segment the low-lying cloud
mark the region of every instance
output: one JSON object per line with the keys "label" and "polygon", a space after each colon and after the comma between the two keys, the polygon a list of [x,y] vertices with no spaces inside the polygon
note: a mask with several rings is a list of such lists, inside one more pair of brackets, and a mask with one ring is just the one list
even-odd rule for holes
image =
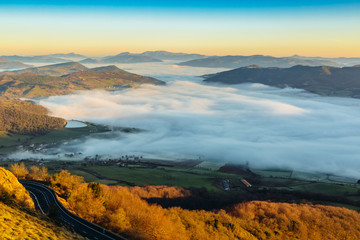
{"label": "low-lying cloud", "polygon": [[[117,65],[122,68],[131,72],[152,76],[168,82],[167,86],[155,86],[149,85],[117,92],[109,92],[96,90],[79,92],[73,95],[53,97],[39,100],[39,103],[50,109],[53,115],[69,119],[77,119],[111,126],[134,127],[147,130],[137,134],[111,133],[91,136],[81,140],[72,141],[58,149],[61,153],[83,152],[82,156],[107,155],[139,155],[178,159],[200,157],[205,160],[223,162],[249,163],[250,167],[269,168],[286,168],[314,172],[319,171],[360,178],[360,103],[359,99],[322,97],[294,89],[279,89],[257,84],[227,85],[203,85],[197,76],[223,70],[217,69],[182,67],[174,67],[172,62]],[[27,153],[17,153],[13,157],[29,157]]]}
{"label": "low-lying cloud", "polygon": [[147,85],[140,88],[116,92],[96,91],[84,91],[73,95],[52,97],[42,100],[38,103],[50,109],[53,115],[69,119],[77,119],[112,126],[134,127],[147,130],[141,133],[131,134],[110,134],[106,137],[93,137],[69,144],[63,150],[78,150],[86,155],[105,154],[120,155],[131,154],[177,158],[201,158],[205,160],[242,163],[249,162],[251,167],[267,168],[268,167],[293,169],[313,172],[320,171],[356,177],[360,177],[360,121],[359,100],[355,99],[319,97],[297,89],[279,89],[257,84],[247,84],[232,86],[212,86],[183,81],[174,81],[165,86],[157,86]]}

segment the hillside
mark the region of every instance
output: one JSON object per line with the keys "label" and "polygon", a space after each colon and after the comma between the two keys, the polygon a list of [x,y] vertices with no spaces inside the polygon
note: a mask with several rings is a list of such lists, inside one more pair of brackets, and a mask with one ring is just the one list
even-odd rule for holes
{"label": "hillside", "polygon": [[62,128],[65,124],[65,120],[60,118],[51,117],[47,115],[47,111],[44,107],[28,102],[17,100],[12,100],[4,98],[0,98],[0,133],[8,133],[17,134],[34,135],[43,134],[55,129]]}
{"label": "hillside", "polygon": [[0,202],[0,226],[1,238],[5,240],[22,239],[51,239],[55,240],[74,239],[86,239],[81,236],[71,232],[64,228],[58,226],[47,218],[38,216],[31,215],[16,208],[11,206],[6,205]]}
{"label": "hillside", "polygon": [[123,73],[132,74],[128,72],[119,68],[114,65],[110,65],[108,66],[98,67],[90,69],[92,71],[106,72]]}
{"label": "hillside", "polygon": [[293,55],[292,58],[306,59],[311,60],[323,60],[328,61],[335,62],[344,66],[352,66],[360,63],[360,58],[342,57],[333,58],[319,57],[310,57],[295,55]]}
{"label": "hillside", "polygon": [[113,68],[111,70],[103,68],[106,71],[91,70],[83,71],[70,74],[62,77],[68,82],[77,82],[78,86],[82,85],[81,86],[86,89],[103,88],[111,88],[111,87],[115,88],[122,85],[132,85],[132,86],[140,84],[150,84],[161,85],[165,83],[154,78],[139,75],[120,70],[120,69],[117,70]]}
{"label": "hillside", "polygon": [[87,70],[87,68],[79,63],[75,62],[66,62],[68,63],[63,63],[38,67],[29,68],[21,70],[9,72],[6,72],[0,73],[2,75],[6,74],[7,75],[14,75],[28,73],[32,73],[41,75],[56,76],[60,76],[68,74],[75,72]]}
{"label": "hillside", "polygon": [[206,76],[205,82],[215,82],[228,84],[251,83],[258,83],[281,88],[289,87],[303,89],[316,94],[331,96],[340,96],[360,98],[360,67],[345,67],[341,68],[322,66],[318,67],[296,66],[289,68],[264,68],[256,66],[251,66],[249,67],[244,67],[211,75]]}
{"label": "hillside", "polygon": [[84,59],[80,61],[79,62],[79,63],[84,64],[101,64],[104,62],[102,61],[97,59],[91,58],[87,58],[85,59]]}
{"label": "hillside", "polygon": [[309,59],[294,57],[281,57],[279,58],[270,56],[256,55],[251,56],[216,56],[198,59],[188,61],[177,64],[179,65],[197,67],[222,68],[237,68],[256,64],[265,67],[278,67],[285,68],[297,65],[316,66],[326,65],[329,66],[341,66],[334,61],[329,60],[325,59]]}
{"label": "hillside", "polygon": [[[127,72],[112,66],[97,68],[89,70],[80,64],[76,64],[77,67],[85,70],[61,76],[46,76],[33,73],[25,73],[21,74],[0,76],[0,94],[9,97],[38,97],[69,94],[73,91],[78,90],[87,90],[99,88],[114,89],[124,86],[136,86],[140,84],[154,84],[158,85],[165,84],[164,82],[151,77],[147,77]],[[70,71],[69,67],[66,71]],[[44,71],[52,71],[48,69]],[[57,71],[61,71],[58,68]]]}
{"label": "hillside", "polygon": [[103,62],[106,63],[135,63],[154,62],[161,62],[161,60],[149,56],[145,56],[140,54],[133,54],[126,52],[113,56],[109,56],[102,59]]}
{"label": "hillside", "polygon": [[30,65],[29,65],[22,63],[18,61],[9,61],[4,58],[0,58],[0,69],[14,69],[27,68],[32,66]]}
{"label": "hillside", "polygon": [[138,187],[132,188],[117,186],[109,186],[92,183],[84,183],[82,178],[74,175],[70,175],[66,170],[54,175],[51,181],[52,185],[66,200],[66,206],[81,217],[101,225],[113,231],[124,235],[132,239],[247,239],[343,239],[360,239],[360,213],[355,211],[337,207],[307,204],[277,203],[258,201],[236,204],[225,209],[212,211],[196,210],[187,210],[179,207],[163,208],[158,205],[151,205],[141,198],[163,197],[169,201],[173,198],[189,197],[189,192],[178,188],[168,187]]}
{"label": "hillside", "polygon": [[29,194],[23,186],[14,175],[13,173],[1,167],[0,168],[0,201],[13,204],[30,209],[34,209],[34,204]]}
{"label": "hillside", "polygon": [[[0,168],[0,231],[1,239],[80,239],[85,239],[82,237],[73,233],[66,229],[58,226],[48,218],[31,211],[34,209],[34,204],[29,194],[25,189],[18,181],[16,177],[9,171],[5,170],[4,168]],[[29,209],[26,211],[22,211],[18,207]]]}

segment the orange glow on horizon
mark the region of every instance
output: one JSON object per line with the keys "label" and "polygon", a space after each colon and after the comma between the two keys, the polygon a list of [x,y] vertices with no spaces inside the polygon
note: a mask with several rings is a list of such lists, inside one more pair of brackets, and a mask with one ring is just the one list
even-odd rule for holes
{"label": "orange glow on horizon", "polygon": [[18,45],[6,45],[2,44],[0,47],[0,55],[42,55],[58,53],[68,53],[72,52],[88,56],[99,57],[118,54],[122,52],[141,53],[147,51],[160,51],[160,50],[172,52],[195,53],[207,55],[266,55],[278,57],[285,57],[294,55],[320,57],[360,57],[360,46],[355,47],[347,45],[344,45],[340,47],[324,46],[301,46],[287,47],[275,46],[271,47],[267,46],[218,46],[210,47],[212,46],[179,47],[158,47],[124,46],[104,47],[98,46],[94,47],[88,46],[78,46],[74,47],[60,46],[55,46],[55,43],[50,46],[44,46],[43,44],[27,46],[25,45],[21,47]]}

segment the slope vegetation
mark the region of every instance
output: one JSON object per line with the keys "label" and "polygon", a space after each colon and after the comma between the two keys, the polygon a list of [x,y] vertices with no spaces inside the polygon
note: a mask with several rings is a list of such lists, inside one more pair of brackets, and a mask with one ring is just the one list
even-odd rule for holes
{"label": "slope vegetation", "polygon": [[86,219],[101,225],[113,231],[134,239],[247,239],[355,239],[360,239],[360,213],[339,207],[305,204],[277,203],[254,201],[234,205],[224,210],[205,211],[201,210],[187,210],[179,207],[163,208],[157,205],[151,205],[141,198],[165,196],[167,198],[187,197],[188,193],[184,190],[170,187],[168,191],[163,187],[148,187],[132,189],[127,187],[119,187],[102,185],[94,183],[85,183],[82,178],[71,174],[65,170],[54,176],[51,181],[52,185],[65,200],[64,204],[73,212]]}
{"label": "slope vegetation", "polygon": [[335,96],[343,96],[360,98],[360,67],[346,67],[340,68],[323,66],[317,67],[299,66],[301,65],[288,68],[262,68],[258,66],[254,66],[244,67],[207,76],[204,82],[216,82],[228,84],[251,83],[260,83],[271,86],[283,88],[286,87],[298,88],[322,95]]}
{"label": "slope vegetation", "polygon": [[[0,168],[0,233],[1,239],[69,239],[85,239],[80,236],[76,235],[65,229],[54,224],[49,218],[41,216],[33,211],[34,210],[34,206],[33,202],[25,188],[21,185],[13,174],[3,168]],[[22,210],[27,209],[26,212]]]}
{"label": "slope vegetation", "polygon": [[23,185],[19,183],[17,179],[12,172],[9,171],[1,167],[0,168],[0,201],[11,203],[24,207],[31,209],[34,209],[34,205],[32,200],[29,194],[23,186]]}
{"label": "slope vegetation", "polygon": [[60,118],[51,117],[47,115],[47,110],[43,107],[30,102],[21,101],[19,100],[12,100],[0,97],[0,132],[6,132],[18,134],[27,134],[34,135],[47,133],[51,130],[61,128],[65,125],[65,120]]}
{"label": "slope vegetation", "polygon": [[295,57],[283,57],[279,58],[270,56],[256,55],[251,56],[216,56],[192,60],[180,63],[178,65],[197,67],[222,68],[237,68],[255,64],[265,67],[290,67],[296,65],[318,66],[323,65],[336,66],[340,65],[334,61],[331,61],[331,59],[311,59]]}
{"label": "slope vegetation", "polygon": [[[13,74],[0,76],[0,94],[4,96],[13,97],[42,97],[46,96],[70,94],[73,90],[88,90],[98,88],[105,88],[110,89],[120,87],[125,85],[130,86],[136,86],[140,84],[164,84],[164,82],[153,78],[130,73],[113,66],[102,67],[93,69],[87,69],[82,65],[77,63],[75,68],[70,68],[65,71],[64,68],[59,69],[58,68],[50,70],[63,75],[66,71],[71,71],[72,73],[60,76],[52,76],[40,75],[37,73],[31,72],[19,74]],[[45,70],[48,74],[49,69]],[[64,63],[60,65],[64,67]]]}
{"label": "slope vegetation", "polygon": [[66,62],[68,63],[63,63],[38,67],[29,68],[10,72],[6,72],[2,73],[2,75],[6,74],[7,75],[14,75],[28,73],[32,73],[41,75],[56,76],[61,76],[67,74],[69,74],[75,72],[87,70],[87,68],[81,64],[76,62]]}
{"label": "slope vegetation", "polygon": [[4,58],[0,58],[0,69],[18,69],[22,68],[31,67],[30,65],[25,64],[18,61],[12,61],[12,62],[7,60]]}

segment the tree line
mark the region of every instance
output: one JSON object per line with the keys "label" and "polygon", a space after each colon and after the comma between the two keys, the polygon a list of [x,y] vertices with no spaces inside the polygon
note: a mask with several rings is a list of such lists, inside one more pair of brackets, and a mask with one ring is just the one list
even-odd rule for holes
{"label": "tree line", "polygon": [[0,98],[0,131],[16,134],[31,135],[40,135],[48,132],[54,129],[60,128],[65,125],[65,120],[60,118],[52,117],[47,115],[47,110],[43,107],[35,104],[31,102],[16,100],[12,99]]}
{"label": "tree line", "polygon": [[96,183],[85,183],[82,177],[71,174],[67,171],[62,171],[52,176],[48,174],[45,168],[31,167],[29,171],[24,164],[14,164],[9,168],[19,178],[35,179],[46,181],[52,186],[61,197],[64,206],[76,214],[88,220],[132,239],[228,239],[307,239],[360,239],[360,213],[355,211],[338,207],[320,205],[288,203],[277,203],[265,201],[251,201],[232,205],[227,208],[209,211],[201,210],[188,210],[177,207],[164,208],[156,204],[150,204],[141,198],[163,197],[167,198],[188,197],[189,192],[183,189],[163,186],[159,187],[133,187],[109,186]]}

